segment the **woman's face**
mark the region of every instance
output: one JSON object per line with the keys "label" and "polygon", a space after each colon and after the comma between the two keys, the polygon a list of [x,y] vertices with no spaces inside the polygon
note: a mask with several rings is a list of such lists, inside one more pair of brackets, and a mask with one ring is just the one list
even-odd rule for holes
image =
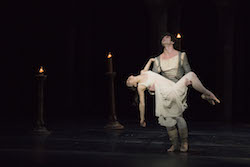
{"label": "woman's face", "polygon": [[136,81],[134,76],[130,76],[130,78],[129,76],[126,82],[126,85],[129,87],[136,87],[137,85]]}

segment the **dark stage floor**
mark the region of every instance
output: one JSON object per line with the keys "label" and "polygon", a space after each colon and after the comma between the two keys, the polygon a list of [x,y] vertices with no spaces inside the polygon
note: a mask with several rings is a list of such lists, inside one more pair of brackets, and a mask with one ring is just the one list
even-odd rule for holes
{"label": "dark stage floor", "polygon": [[188,167],[199,166],[205,167],[206,166],[250,166],[250,125],[240,125],[226,126],[221,124],[211,123],[189,123],[190,134],[190,149],[188,153],[169,153],[165,151],[170,145],[167,134],[165,129],[154,123],[149,124],[147,128],[140,128],[135,121],[123,123],[126,128],[123,130],[104,130],[102,122],[98,124],[94,121],[85,122],[83,123],[78,122],[70,123],[65,122],[52,124],[49,128],[53,132],[48,136],[32,136],[29,131],[25,130],[21,126],[13,125],[9,125],[7,130],[5,126],[1,125],[0,150],[0,167],[13,166],[33,166],[31,167],[41,166],[45,167],[52,166],[92,166],[147,167],[167,167],[184,166]]}

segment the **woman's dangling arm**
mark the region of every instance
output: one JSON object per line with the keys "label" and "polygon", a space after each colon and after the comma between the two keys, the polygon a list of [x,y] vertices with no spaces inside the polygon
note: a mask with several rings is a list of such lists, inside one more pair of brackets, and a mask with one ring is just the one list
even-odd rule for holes
{"label": "woman's dangling arm", "polygon": [[142,85],[138,85],[137,90],[138,90],[139,98],[139,105],[140,119],[140,123],[143,124],[144,124],[145,120],[145,98],[144,91],[146,90],[146,86]]}

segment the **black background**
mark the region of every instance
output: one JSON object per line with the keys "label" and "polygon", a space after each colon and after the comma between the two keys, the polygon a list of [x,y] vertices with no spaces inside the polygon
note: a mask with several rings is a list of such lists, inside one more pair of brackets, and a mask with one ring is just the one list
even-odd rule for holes
{"label": "black background", "polygon": [[[167,30],[175,34],[180,31],[183,35],[182,42],[182,50],[187,53],[191,67],[197,74],[206,87],[216,94],[222,103],[216,106],[211,106],[206,102],[200,99],[200,94],[193,90],[189,91],[188,103],[189,107],[185,113],[185,117],[190,121],[205,121],[214,122],[219,121],[227,123],[240,122],[250,123],[248,108],[249,96],[248,68],[249,64],[249,22],[246,4],[242,1],[220,1],[216,2],[211,0],[201,1],[188,0],[182,1],[170,1],[168,5],[161,1],[156,1],[161,5],[153,6],[145,0],[126,0],[86,1],[21,1],[2,4],[1,17],[1,102],[0,121],[13,123],[20,122],[30,124],[33,120],[33,116],[36,109],[35,101],[36,93],[36,84],[34,76],[40,65],[44,66],[48,77],[46,81],[46,94],[45,113],[47,122],[68,121],[101,120],[106,121],[108,117],[106,73],[107,52],[111,52],[113,56],[114,68],[117,73],[115,80],[116,108],[118,119],[124,122],[138,119],[138,110],[131,105],[132,101],[131,93],[125,86],[126,78],[131,74],[137,74],[143,67],[149,58],[161,52],[159,37],[154,26],[158,21],[154,12],[167,5],[166,9],[168,15]],[[153,97],[148,97],[147,119],[154,119],[153,106]],[[177,7],[181,2],[182,6],[180,23],[176,24]],[[227,63],[227,52],[223,52],[226,48],[231,48],[231,62]],[[232,100],[229,104],[223,100],[232,93]],[[231,76],[233,80],[225,80],[225,75]],[[224,7],[217,7],[224,3],[229,4]],[[231,111],[227,111],[226,105],[231,107]],[[223,21],[232,18],[232,22]],[[222,33],[232,30],[232,34],[228,33]],[[231,84],[229,88],[224,88]]]}

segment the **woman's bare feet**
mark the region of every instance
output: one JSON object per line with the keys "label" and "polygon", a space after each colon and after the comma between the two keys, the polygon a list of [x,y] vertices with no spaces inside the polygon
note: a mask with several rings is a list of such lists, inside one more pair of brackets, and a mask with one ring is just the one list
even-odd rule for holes
{"label": "woman's bare feet", "polygon": [[146,127],[146,123],[144,119],[143,121],[140,121],[140,126],[142,127]]}
{"label": "woman's bare feet", "polygon": [[215,102],[220,103],[220,101],[213,93],[209,91],[210,92],[205,93],[207,94],[202,94],[201,97],[202,99],[207,100],[210,104],[215,105]]}

